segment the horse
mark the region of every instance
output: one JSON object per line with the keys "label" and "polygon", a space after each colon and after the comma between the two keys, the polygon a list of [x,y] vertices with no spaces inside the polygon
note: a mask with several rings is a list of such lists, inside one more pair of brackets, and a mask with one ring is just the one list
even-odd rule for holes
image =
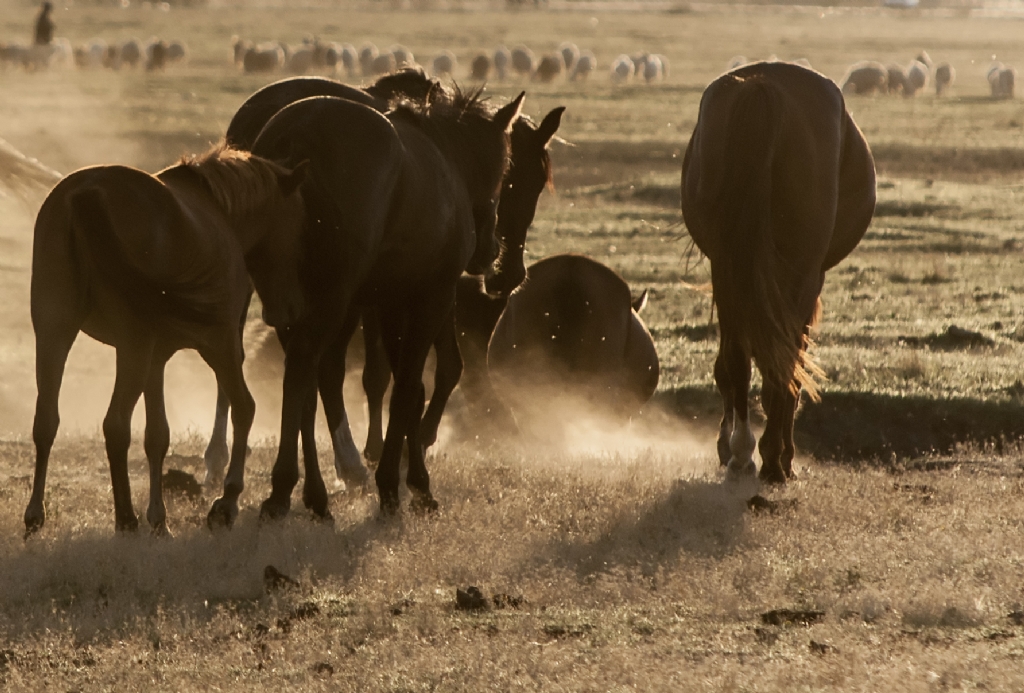
{"label": "horse", "polygon": [[638,314],[646,302],[646,292],[635,302],[625,281],[612,269],[585,256],[568,254],[549,257],[531,265],[522,284],[512,292],[491,336],[487,350],[487,369],[494,388],[528,430],[537,428],[531,424],[552,414],[551,403],[556,407],[568,397],[587,402],[593,409],[619,417],[630,417],[652,397],[659,379],[659,363],[652,339]]}
{"label": "horse", "polygon": [[[254,154],[282,161],[311,160],[311,173],[301,190],[308,209],[303,233],[298,240],[302,258],[300,300],[293,303],[287,292],[279,297],[276,311],[265,311],[265,322],[287,335],[281,430],[270,495],[261,506],[261,517],[270,521],[288,513],[291,492],[298,480],[297,437],[318,386],[331,431],[338,430],[342,410],[340,385],[348,336],[346,326],[358,305],[378,306],[382,338],[395,375],[388,428],[376,479],[382,513],[393,514],[399,509],[399,467],[404,443],[409,443],[409,470],[406,483],[413,492],[412,509],[427,512],[437,510],[417,435],[425,397],[421,378],[427,353],[451,315],[456,283],[463,270],[484,271],[494,258],[494,231],[498,198],[508,159],[508,134],[519,113],[525,93],[495,112],[474,92],[466,94],[456,89],[452,94],[440,90],[423,104],[410,102],[384,114],[362,104],[335,97],[313,97],[290,104],[271,118],[253,145]],[[304,504],[322,519],[330,516],[326,492],[315,455],[305,454]],[[258,276],[272,267],[248,266],[258,287]],[[302,310],[295,317],[287,308]]]}
{"label": "horse", "polygon": [[[232,118],[225,135],[225,141],[229,146],[240,149],[251,150],[260,132],[270,119],[283,108],[302,99],[315,96],[331,96],[345,99],[368,106],[380,112],[387,111],[391,99],[401,97],[424,103],[431,89],[439,88],[439,84],[417,69],[405,69],[394,74],[382,77],[365,90],[353,87],[331,79],[319,77],[298,77],[281,80],[259,90],[247,99]],[[218,482],[228,459],[227,432],[229,405],[225,392],[220,391],[218,395],[213,432],[204,455],[207,470],[205,484],[210,485]],[[343,425],[338,433],[332,428],[335,444],[335,464],[339,477],[357,485],[365,483],[368,475],[349,431],[346,415],[342,404],[341,414]],[[315,445],[313,420],[303,427],[304,449],[313,449]]]}
{"label": "horse", "polygon": [[[544,188],[551,186],[551,165],[547,147],[559,126],[564,106],[551,110],[538,125],[525,116],[514,121],[510,142],[510,166],[502,184],[496,233],[502,249],[496,267],[482,287],[478,278],[462,277],[458,283],[455,322],[434,344],[438,357],[434,391],[422,422],[421,441],[425,449],[435,442],[444,406],[467,366],[467,393],[485,393],[476,398],[493,403],[496,398],[487,396],[486,371],[486,343],[509,294],[526,275],[523,260],[525,237],[535,215],[537,201]],[[292,102],[311,96],[334,96],[362,103],[384,113],[391,99],[404,97],[424,104],[430,92],[442,87],[419,70],[405,70],[382,78],[363,91],[325,78],[291,78],[271,84],[252,95],[239,109],[228,127],[225,140],[234,147],[250,149],[260,131],[273,114]],[[363,457],[379,461],[384,444],[382,412],[383,400],[391,378],[391,369],[379,343],[379,326],[373,310],[362,311],[366,360],[362,382],[369,401],[370,422]],[[368,476],[350,431],[342,399],[338,425],[331,428],[337,475],[349,484],[362,485]],[[216,479],[227,458],[226,430],[228,406],[225,396],[220,392],[213,434],[205,455],[209,479]],[[311,450],[315,444],[313,425],[307,420],[302,429],[304,450]],[[356,327],[354,320],[346,324],[350,339]],[[465,365],[459,348],[467,351]]]}
{"label": "horse", "polygon": [[[146,410],[145,450],[150,470],[150,498],[146,518],[155,533],[166,533],[166,513],[161,492],[162,466],[170,438],[164,407],[163,378],[166,361],[179,349],[196,349],[213,370],[231,405],[235,437],[223,496],[215,502],[210,514],[229,522],[237,515],[237,498],[242,491],[247,438],[256,406],[243,380],[239,323],[245,317],[251,292],[246,263],[271,268],[270,259],[286,258],[300,229],[304,206],[298,191],[306,166],[290,169],[244,152],[218,147],[199,157],[191,157],[154,175],[132,168],[114,165],[85,168],[61,179],[43,203],[35,223],[30,306],[36,341],[37,397],[33,435],[37,453],[32,494],[24,516],[27,534],[43,527],[45,481],[50,451],[59,425],[58,398],[68,352],[80,331],[116,349],[117,370],[113,394],[103,425],[112,482],[117,530],[136,530],[139,523],[132,506],[127,464],[131,416],[140,395],[144,395]],[[295,268],[284,263],[260,275],[257,289],[273,296],[296,282]]]}
{"label": "horse", "polygon": [[714,302],[719,311],[720,345],[713,372],[725,406],[718,443],[719,457],[732,479],[754,473],[754,439],[747,416],[751,357],[760,369],[763,381],[761,399],[768,417],[759,448],[762,459],[761,480],[783,484],[792,475],[793,425],[801,388],[817,398],[815,376],[821,372],[807,354],[808,334],[820,315],[820,295],[825,273],[856,248],[872,218],[875,202],[875,168],[868,145],[846,108],[841,90],[824,75],[790,63],[753,63],[724,74],[711,83],[702,96],[697,123],[684,156],[681,187],[683,217],[693,241],[710,262]]}
{"label": "horse", "polygon": [[[462,275],[457,285],[454,312],[454,330],[445,329],[434,343],[437,359],[434,388],[421,424],[420,441],[424,450],[435,442],[442,415],[452,391],[461,382],[468,400],[479,409],[490,409],[499,428],[505,418],[488,380],[486,362],[487,344],[512,291],[521,284],[526,275],[523,258],[526,236],[535,216],[538,199],[544,189],[552,187],[552,170],[548,147],[560,124],[565,107],[557,107],[548,113],[538,125],[524,115],[513,124],[510,141],[510,166],[502,183],[495,234],[500,246],[500,252],[492,271],[485,276]],[[378,461],[383,447],[381,409],[390,374],[387,362],[377,355],[381,352],[371,344],[376,328],[363,314],[366,360],[363,379],[369,406],[369,422],[364,458]]]}

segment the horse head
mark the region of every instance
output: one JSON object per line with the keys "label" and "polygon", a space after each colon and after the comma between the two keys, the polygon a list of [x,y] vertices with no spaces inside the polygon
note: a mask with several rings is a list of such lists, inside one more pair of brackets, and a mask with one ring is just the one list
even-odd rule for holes
{"label": "horse head", "polygon": [[522,282],[526,275],[523,255],[526,236],[534,218],[538,199],[544,188],[552,185],[551,165],[548,146],[559,126],[565,107],[557,107],[548,113],[539,125],[534,125],[528,118],[521,118],[515,122],[511,134],[511,156],[510,167],[503,182],[497,214],[496,235],[501,245],[496,274],[488,279],[488,290],[507,294]]}
{"label": "horse head", "polygon": [[[486,129],[481,128],[478,145],[474,149],[476,162],[474,179],[469,181],[473,204],[473,214],[476,233],[476,247],[465,271],[473,274],[484,274],[488,272],[498,253],[495,231],[501,186],[508,166],[509,134],[520,113],[526,92],[521,92],[518,97],[488,118],[479,115],[479,120],[486,124]],[[469,97],[469,107],[479,103],[477,93]]]}

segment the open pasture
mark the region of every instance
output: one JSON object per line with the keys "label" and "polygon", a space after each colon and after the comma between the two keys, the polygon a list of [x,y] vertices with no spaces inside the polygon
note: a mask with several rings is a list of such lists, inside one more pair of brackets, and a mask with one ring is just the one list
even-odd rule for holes
{"label": "open pasture", "polygon": [[[645,415],[621,432],[569,412],[576,424],[560,450],[515,445],[494,449],[447,437],[429,461],[441,515],[379,522],[374,497],[331,496],[334,526],[317,525],[299,510],[280,526],[257,527],[258,504],[269,490],[281,387],[249,369],[259,408],[242,509],[234,531],[210,535],[203,524],[213,494],[195,499],[168,491],[168,522],[175,539],[113,535],[109,477],[99,425],[112,388],[113,352],[81,338],[72,353],[62,395],[62,426],[49,474],[46,530],[24,543],[22,519],[32,470],[33,341],[27,306],[32,221],[41,199],[0,198],[0,368],[0,686],[13,690],[269,689],[399,691],[442,690],[1020,690],[1024,685],[1024,554],[1020,541],[1024,504],[1024,317],[1024,211],[1024,105],[990,99],[984,73],[992,59],[1024,67],[1019,21],[874,9],[681,7],[674,12],[585,10],[398,12],[347,7],[143,10],[77,6],[56,13],[57,33],[75,43],[155,35],[187,40],[190,60],[161,72],[78,70],[0,71],[0,137],[59,171],[114,161],[155,170],[218,139],[241,101],[275,76],[243,75],[231,65],[230,36],[298,43],[306,33],[350,43],[404,44],[425,64],[444,48],[457,54],[461,82],[475,52],[524,43],[540,54],[569,39],[595,52],[599,67],[587,82],[491,83],[489,93],[503,103],[525,87],[530,115],[568,107],[553,152],[556,192],[543,194],[527,248],[530,259],[567,251],[586,253],[618,270],[636,291],[652,290],[645,317],[663,364],[659,391]],[[958,69],[951,97],[850,97],[847,104],[875,152],[879,183],[876,217],[860,247],[825,279],[823,319],[815,353],[828,375],[820,405],[806,404],[797,423],[798,481],[763,494],[777,505],[752,513],[743,494],[721,483],[713,448],[720,408],[710,372],[717,346],[704,265],[691,253],[679,211],[679,169],[702,91],[733,56],[803,58],[836,81],[858,59],[907,63],[921,48]],[[173,455],[166,465],[198,474],[215,398],[213,377],[195,356],[172,360],[167,384]],[[606,69],[617,55],[643,49],[669,56],[671,71],[663,83],[613,85]],[[34,7],[0,16],[0,40],[28,37]],[[472,585],[500,598],[483,611],[459,610],[455,590]],[[130,453],[136,509],[145,508],[146,473],[140,443]],[[298,580],[299,586],[266,591],[267,564]],[[323,469],[333,479],[327,436],[322,437]],[[359,414],[358,390],[350,388],[350,411]]]}

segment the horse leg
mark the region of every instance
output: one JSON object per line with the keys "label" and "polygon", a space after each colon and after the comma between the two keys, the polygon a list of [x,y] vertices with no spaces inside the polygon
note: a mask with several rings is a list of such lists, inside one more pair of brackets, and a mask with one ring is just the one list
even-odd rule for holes
{"label": "horse leg", "polygon": [[33,438],[36,449],[36,458],[32,494],[24,515],[27,536],[42,528],[45,521],[44,494],[49,457],[59,424],[59,395],[67,357],[78,332],[77,326],[70,329],[46,333],[37,329],[36,340],[36,368],[37,398],[33,430]]}
{"label": "horse leg", "polygon": [[429,490],[429,478],[418,434],[424,406],[424,391],[422,376],[429,349],[444,327],[454,301],[454,291],[425,297],[428,300],[409,308],[403,325],[396,319],[400,314],[399,310],[382,311],[382,329],[388,354],[395,369],[395,381],[389,411],[389,422],[382,458],[376,474],[383,513],[394,513],[398,507],[399,468],[403,442],[407,442],[409,458],[407,485],[413,493],[412,508],[419,512],[435,512],[439,506]]}
{"label": "horse leg", "polygon": [[378,313],[373,308],[366,308],[361,312],[365,350],[365,360],[362,378],[363,387],[367,397],[368,409],[368,427],[366,443],[363,454],[364,458],[371,461],[377,461],[381,459],[384,444],[382,415],[384,395],[391,380],[391,366],[382,343],[380,320]]}
{"label": "horse leg", "polygon": [[255,414],[255,402],[244,380],[242,365],[240,342],[236,343],[231,339],[228,348],[221,351],[208,351],[201,354],[216,374],[219,390],[224,392],[229,402],[233,435],[229,464],[224,481],[222,496],[213,503],[207,517],[207,524],[210,529],[221,526],[230,528],[238,515],[238,499],[244,488],[244,476],[248,447],[248,437]]}
{"label": "horse leg", "polygon": [[[229,413],[229,399],[223,389],[218,386],[218,392],[214,425],[209,444],[204,453],[204,460],[206,464],[206,477],[203,484],[211,489],[222,481],[225,469],[229,460],[229,451],[227,443],[227,425]],[[239,348],[242,352],[242,359],[244,362],[244,351],[241,347],[245,325],[252,293],[246,299],[239,323]]]}
{"label": "horse leg", "polygon": [[368,483],[369,473],[362,461],[362,457],[353,439],[344,402],[343,391],[346,363],[346,350],[358,324],[359,312],[355,310],[350,310],[338,339],[325,353],[321,359],[318,380],[319,389],[334,448],[334,463],[337,476],[344,481],[347,487],[363,487]]}
{"label": "horse leg", "polygon": [[732,388],[730,376],[726,361],[724,348],[721,346],[715,363],[714,370],[715,379],[721,395],[723,403],[723,415],[720,426],[720,430],[717,442],[717,450],[721,466],[727,466],[731,457],[730,438],[732,433],[734,417],[734,410],[732,402]]}
{"label": "horse leg", "polygon": [[795,446],[793,438],[796,412],[799,406],[800,393],[798,392],[790,398],[789,406],[784,407],[781,412],[783,417],[780,425],[782,437],[781,465],[787,479],[796,478],[791,465],[795,455]]}
{"label": "horse leg", "polygon": [[786,475],[781,458],[784,448],[783,437],[787,410],[792,411],[793,396],[788,389],[766,381],[762,388],[762,402],[767,418],[765,430],[758,445],[762,461],[762,465],[759,475],[760,479],[766,483],[783,484],[786,480]]}
{"label": "horse leg", "polygon": [[150,478],[150,495],[147,513],[147,520],[154,534],[164,536],[169,536],[166,524],[166,510],[162,495],[163,465],[169,445],[170,432],[165,410],[164,387],[164,374],[166,362],[169,358],[171,354],[154,357],[144,391],[144,399],[146,414],[146,423],[144,441],[144,447],[149,466]]}
{"label": "horse leg", "polygon": [[424,451],[436,442],[437,434],[441,418],[451,393],[458,384],[463,372],[464,365],[457,339],[454,321],[454,310],[447,319],[440,334],[434,343],[437,362],[434,387],[426,412],[420,425],[420,439]]}
{"label": "horse leg", "polygon": [[224,470],[228,463],[229,455],[227,440],[227,426],[230,408],[228,397],[224,391],[218,385],[218,391],[213,431],[208,445],[204,453],[204,458],[206,469],[204,485],[210,488],[217,485],[223,478]]}
{"label": "horse leg", "polygon": [[724,360],[724,367],[728,372],[728,380],[731,387],[729,394],[733,410],[732,419],[732,431],[729,437],[729,447],[730,457],[726,467],[729,478],[738,478],[752,476],[756,473],[756,466],[753,460],[753,454],[756,442],[750,427],[748,405],[750,378],[750,355],[738,344],[723,335],[720,357]]}
{"label": "horse leg", "polygon": [[[289,511],[291,493],[298,481],[298,438],[310,397],[315,398],[318,354],[308,334],[291,334],[287,340],[283,389],[281,428],[278,454],[272,472],[272,492],[261,506],[260,520],[282,519]],[[326,505],[326,489],[323,490]]]}
{"label": "horse leg", "polygon": [[307,393],[303,408],[300,429],[300,438],[305,480],[302,497],[304,506],[322,519],[332,519],[327,506],[327,490],[320,471],[315,432],[316,416],[318,408],[317,391],[315,385],[312,390]]}
{"label": "horse leg", "polygon": [[115,510],[115,526],[118,531],[137,531],[138,523],[132,504],[127,458],[131,437],[131,415],[148,380],[153,347],[152,343],[144,344],[122,345],[117,348],[115,385],[108,410],[103,422],[103,429],[111,476]]}

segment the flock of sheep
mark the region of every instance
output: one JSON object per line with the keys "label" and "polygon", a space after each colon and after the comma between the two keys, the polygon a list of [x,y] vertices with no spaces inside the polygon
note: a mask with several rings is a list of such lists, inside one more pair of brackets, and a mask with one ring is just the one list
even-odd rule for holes
{"label": "flock of sheep", "polygon": [[55,38],[51,43],[44,45],[28,45],[17,43],[0,44],[0,68],[20,67],[30,71],[52,67],[64,67],[73,65],[80,68],[105,68],[112,69],[144,67],[148,70],[160,70],[170,64],[186,61],[188,50],[182,41],[165,41],[155,37],[144,42],[133,38],[108,44],[104,39],[94,39],[86,44],[74,46],[65,38]]}
{"label": "flock of sheep", "polygon": [[[257,44],[235,37],[232,42],[235,65],[247,73],[270,73],[279,71],[299,75],[319,71],[345,75],[350,78],[362,77],[373,78],[402,68],[420,65],[411,51],[404,46],[396,44],[383,51],[369,41],[357,49],[353,44],[320,41],[316,38],[306,39],[300,46],[293,48],[284,43],[270,42]],[[580,48],[572,42],[564,42],[554,51],[538,55],[522,44],[511,49],[501,45],[491,53],[480,52],[473,56],[468,65],[468,78],[478,81],[493,79],[500,81],[515,78],[551,82],[561,77],[573,81],[587,79],[597,71],[598,61],[592,51]],[[612,81],[620,83],[638,79],[651,82],[663,79],[668,73],[668,60],[664,55],[640,52],[633,55],[622,54],[612,62],[610,72]],[[422,66],[437,78],[454,76],[460,65],[458,58],[451,50],[443,50]]]}
{"label": "flock of sheep", "polygon": [[[933,81],[937,97],[946,94],[956,79],[956,71],[947,61],[935,65],[926,51],[922,52],[905,67],[895,63],[885,65],[876,61],[861,61],[850,66],[840,83],[843,92],[850,94],[901,94],[906,97],[912,97],[925,88]],[[987,72],[992,98],[1013,98],[1016,70],[999,62],[992,64]]]}

